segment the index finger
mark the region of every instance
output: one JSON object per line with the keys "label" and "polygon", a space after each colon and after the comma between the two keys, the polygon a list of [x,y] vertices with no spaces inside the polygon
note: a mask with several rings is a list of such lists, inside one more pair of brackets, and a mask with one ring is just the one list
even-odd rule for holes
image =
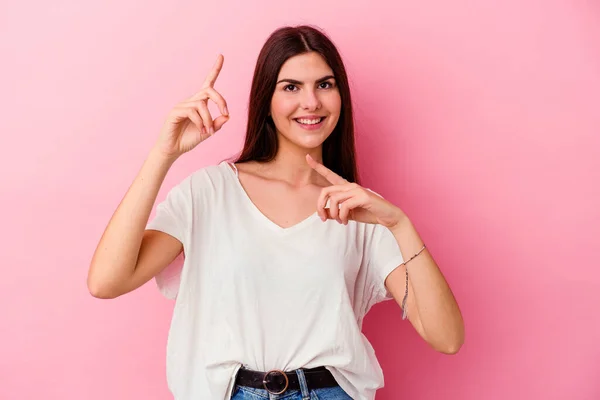
{"label": "index finger", "polygon": [[338,185],[347,183],[347,181],[326,167],[322,164],[316,161],[307,153],[306,158],[310,166],[317,172],[326,179],[333,185]]}
{"label": "index finger", "polygon": [[206,78],[204,82],[203,87],[213,87],[215,82],[222,68],[224,60],[224,56],[221,54],[219,54],[215,63],[212,69]]}

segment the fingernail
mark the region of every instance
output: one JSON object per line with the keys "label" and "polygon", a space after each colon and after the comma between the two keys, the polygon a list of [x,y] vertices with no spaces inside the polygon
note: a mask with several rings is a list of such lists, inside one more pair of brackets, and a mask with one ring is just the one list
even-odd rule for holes
{"label": "fingernail", "polygon": [[213,127],[212,127],[209,129],[210,135],[213,135],[215,132]]}
{"label": "fingernail", "polygon": [[227,107],[224,107],[223,111],[224,109],[224,115],[228,115],[228,111]]}

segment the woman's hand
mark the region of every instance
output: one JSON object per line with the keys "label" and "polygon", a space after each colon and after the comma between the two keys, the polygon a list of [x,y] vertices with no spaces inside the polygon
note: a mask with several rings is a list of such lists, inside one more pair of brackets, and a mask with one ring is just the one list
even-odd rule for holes
{"label": "woman's hand", "polygon": [[[334,219],[346,226],[350,219],[359,222],[381,224],[391,229],[403,220],[406,216],[402,210],[379,195],[354,183],[350,183],[323,165],[317,162],[307,154],[306,160],[313,169],[330,182],[332,186],[323,188],[317,202],[317,212],[323,221],[330,219]],[[329,209],[325,207],[329,200]]]}
{"label": "woman's hand", "polygon": [[[170,158],[177,158],[181,155],[191,150],[220,129],[229,118],[226,101],[213,87],[223,65],[224,57],[219,55],[213,68],[203,83],[201,90],[188,99],[176,105],[170,112],[163,126],[158,140],[154,148],[162,154]],[[217,104],[222,115],[213,120],[208,108],[207,102],[209,99]]]}

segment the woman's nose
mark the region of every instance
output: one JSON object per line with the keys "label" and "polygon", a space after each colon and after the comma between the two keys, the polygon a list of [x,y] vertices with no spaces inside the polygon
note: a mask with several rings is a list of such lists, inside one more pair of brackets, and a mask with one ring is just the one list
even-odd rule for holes
{"label": "woman's nose", "polygon": [[319,109],[321,105],[320,100],[314,90],[305,90],[302,99],[302,108],[308,110],[314,110]]}

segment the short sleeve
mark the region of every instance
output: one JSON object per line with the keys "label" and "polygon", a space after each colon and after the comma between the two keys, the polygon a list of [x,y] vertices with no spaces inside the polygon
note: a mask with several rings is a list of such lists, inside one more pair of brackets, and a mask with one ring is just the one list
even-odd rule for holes
{"label": "short sleeve", "polygon": [[385,286],[385,280],[389,274],[404,262],[399,246],[394,236],[389,229],[381,225],[377,224],[373,228],[367,241],[367,247],[366,251],[367,257],[367,276],[366,283],[368,291],[371,293],[370,298],[364,299],[368,301],[367,310],[373,305],[382,301],[393,299],[393,297],[387,290]]}
{"label": "short sleeve", "polygon": [[[192,219],[192,206],[191,179],[188,177],[172,188],[168,193],[165,199],[157,205],[155,216],[150,220],[146,226],[146,230],[155,230],[163,232],[172,236],[181,242],[185,249],[187,246],[187,239]],[[164,296],[170,299],[175,299],[178,292],[181,279],[181,274],[184,263],[183,261],[184,257],[180,255],[168,266],[155,276],[155,280],[160,291]]]}

